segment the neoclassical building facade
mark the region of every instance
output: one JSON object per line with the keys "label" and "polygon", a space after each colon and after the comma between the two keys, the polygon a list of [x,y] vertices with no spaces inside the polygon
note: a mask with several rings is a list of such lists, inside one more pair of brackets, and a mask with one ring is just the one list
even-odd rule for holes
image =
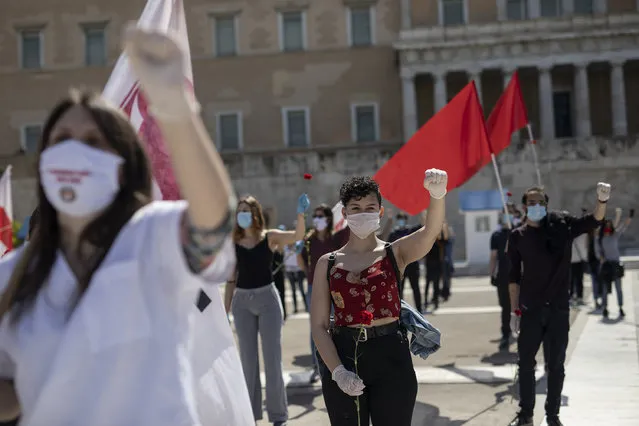
{"label": "neoclassical building facade", "polygon": [[[456,25],[431,25],[417,13],[418,2],[401,0],[402,29],[395,45],[400,58],[401,68],[404,135],[410,135],[426,120],[448,102],[470,78],[475,81],[487,114],[515,70],[519,71],[530,118],[537,138],[548,141],[560,138],[579,138],[594,136],[622,136],[639,133],[636,117],[639,113],[639,103],[634,95],[639,87],[639,14],[632,12],[614,13],[614,2],[591,0],[594,8],[592,13],[580,14],[573,12],[581,0],[555,1],[563,5],[556,16],[540,16],[540,5],[550,3],[543,0],[522,2],[498,1],[494,3],[497,20]],[[528,6],[517,19],[506,16],[506,4],[521,3]],[[470,3],[441,0],[439,6],[449,3]],[[464,8],[463,17],[468,20],[469,12]],[[491,3],[478,1],[474,5]],[[442,10],[437,15],[442,19]]]}

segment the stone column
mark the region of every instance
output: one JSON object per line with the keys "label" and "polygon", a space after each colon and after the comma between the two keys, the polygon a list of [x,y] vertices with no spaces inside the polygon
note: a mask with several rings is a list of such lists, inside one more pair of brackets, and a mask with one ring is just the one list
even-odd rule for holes
{"label": "stone column", "polygon": [[476,88],[478,97],[480,104],[484,105],[483,104],[482,88],[481,77],[482,72],[481,69],[473,69],[468,72],[469,80],[469,82],[474,80]]}
{"label": "stone column", "polygon": [[507,14],[507,0],[497,0],[497,17],[498,21],[505,21],[508,19]]}
{"label": "stone column", "polygon": [[606,14],[608,10],[608,0],[594,0],[594,12],[598,14]]}
{"label": "stone column", "polygon": [[561,0],[562,4],[561,9],[563,16],[570,16],[574,14],[574,0]]}
{"label": "stone column", "polygon": [[404,142],[408,142],[408,141],[418,129],[417,108],[417,100],[415,86],[415,73],[402,73],[402,83],[403,105],[403,128]]}
{"label": "stone column", "polygon": [[611,63],[611,75],[610,79],[611,83],[612,117],[613,125],[613,134],[616,136],[624,136],[628,134],[627,123],[626,103],[625,90],[624,71],[623,66],[625,61],[616,61]]}
{"label": "stone column", "polygon": [[551,76],[552,66],[548,65],[538,67],[539,77],[539,103],[541,123],[541,136],[544,141],[552,141],[555,137],[554,114],[552,75]]}
{"label": "stone column", "polygon": [[401,30],[408,30],[412,28],[411,5],[411,0],[401,0]]}
{"label": "stone column", "polygon": [[588,63],[579,63],[574,65],[574,80],[576,120],[576,131],[578,137],[587,137],[591,136],[590,104],[589,99]]}
{"label": "stone column", "polygon": [[436,113],[444,107],[447,103],[446,72],[438,72],[432,74],[434,83],[434,108]]}
{"label": "stone column", "polygon": [[535,19],[540,17],[540,0],[528,0],[527,4],[528,6],[528,18],[531,19]]}

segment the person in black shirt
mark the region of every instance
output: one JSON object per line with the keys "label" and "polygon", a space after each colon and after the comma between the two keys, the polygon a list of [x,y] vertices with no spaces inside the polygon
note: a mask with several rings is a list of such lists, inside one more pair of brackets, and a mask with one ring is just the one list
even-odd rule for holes
{"label": "person in black shirt", "polygon": [[509,263],[506,254],[506,248],[509,236],[511,232],[510,226],[516,227],[520,222],[515,223],[515,219],[519,212],[513,203],[507,203],[508,215],[501,214],[500,221],[501,228],[493,233],[490,242],[490,247],[491,253],[489,271],[490,269],[491,284],[497,288],[498,300],[502,310],[501,315],[501,332],[502,336],[499,346],[500,351],[507,350],[509,346],[511,333],[510,322],[511,307],[508,286],[508,281]]}
{"label": "person in black shirt", "polygon": [[[399,290],[400,296],[403,300],[403,292],[406,279],[408,279],[413,291],[415,306],[421,313],[423,307],[421,303],[421,294],[419,286],[420,270],[418,262],[414,262],[407,265],[404,272],[403,278],[399,284]],[[408,226],[407,223],[408,218],[406,214],[398,213],[395,218],[397,226],[389,235],[387,241],[391,243],[413,233],[420,229],[423,225]]]}
{"label": "person in black shirt", "polygon": [[518,345],[519,365],[520,411],[511,426],[532,426],[535,401],[535,377],[536,355],[543,341],[548,380],[545,408],[548,426],[560,426],[559,413],[564,377],[564,365],[568,340],[571,245],[574,238],[595,228],[605,215],[606,203],[610,196],[610,184],[597,183],[597,204],[594,213],[577,218],[566,213],[547,213],[548,197],[542,188],[535,187],[528,189],[521,199],[526,211],[525,224],[513,231],[509,237],[507,252],[510,261],[509,288],[513,311],[511,315],[511,328],[515,333],[519,332]]}

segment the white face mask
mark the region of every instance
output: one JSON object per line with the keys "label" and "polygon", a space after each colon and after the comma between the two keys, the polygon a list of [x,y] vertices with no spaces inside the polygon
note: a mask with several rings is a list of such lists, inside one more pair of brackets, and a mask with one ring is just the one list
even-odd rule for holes
{"label": "white face mask", "polygon": [[379,229],[380,225],[380,220],[379,211],[374,213],[363,213],[348,215],[346,219],[347,220],[347,224],[350,229],[358,238],[363,239],[367,238],[372,233]]}
{"label": "white face mask", "polygon": [[328,222],[326,217],[317,217],[319,218],[314,218],[313,221],[314,226],[318,231],[322,231],[326,229],[328,225]]}
{"label": "white face mask", "polygon": [[100,211],[109,206],[119,191],[119,167],[124,161],[121,157],[89,146],[82,142],[75,140],[67,140],[43,150],[39,166],[42,186],[48,200],[57,211],[75,217],[84,217]]}

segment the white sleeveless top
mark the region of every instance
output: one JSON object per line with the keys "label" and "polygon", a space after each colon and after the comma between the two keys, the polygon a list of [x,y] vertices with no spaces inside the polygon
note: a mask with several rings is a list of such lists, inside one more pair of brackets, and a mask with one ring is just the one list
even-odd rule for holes
{"label": "white sleeveless top", "polygon": [[[184,258],[180,236],[181,219],[186,207],[186,202],[154,202],[140,210],[121,231],[104,261],[93,277],[91,284],[70,317],[66,308],[76,286],[74,277],[64,257],[59,254],[48,281],[39,294],[33,307],[14,328],[9,326],[7,316],[0,321],[0,378],[13,379],[22,407],[22,426],[118,426],[122,425],[161,426],[255,425],[238,354],[218,289],[210,284],[224,282],[234,268],[235,261],[233,244],[229,238],[212,265],[200,276],[191,273]],[[4,289],[22,250],[18,249],[0,260],[0,292]],[[203,286],[211,302],[202,312],[195,305]]]}

